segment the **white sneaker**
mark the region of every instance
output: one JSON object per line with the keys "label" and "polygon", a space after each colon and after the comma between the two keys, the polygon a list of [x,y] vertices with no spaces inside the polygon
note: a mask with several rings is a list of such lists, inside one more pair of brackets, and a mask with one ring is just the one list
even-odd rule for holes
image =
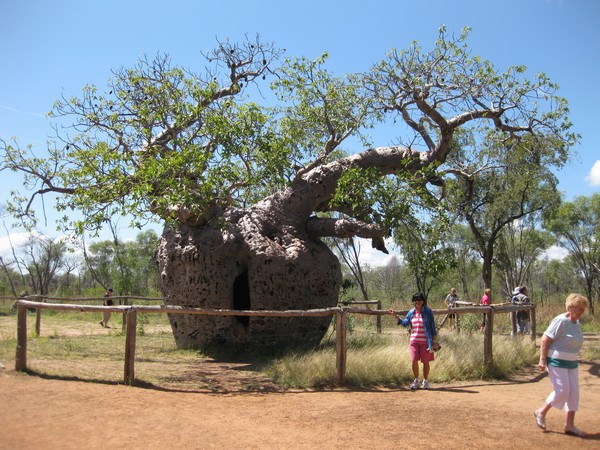
{"label": "white sneaker", "polygon": [[415,378],[413,382],[410,386],[410,389],[413,390],[419,389],[420,385],[419,379],[417,378]]}
{"label": "white sneaker", "polygon": [[422,387],[424,389],[430,389],[430,386],[427,380],[423,380],[421,388]]}

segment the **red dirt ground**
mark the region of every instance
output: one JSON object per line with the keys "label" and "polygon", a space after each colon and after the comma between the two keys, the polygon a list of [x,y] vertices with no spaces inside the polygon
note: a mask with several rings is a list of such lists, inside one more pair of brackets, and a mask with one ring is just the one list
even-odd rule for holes
{"label": "red dirt ground", "polygon": [[437,384],[430,391],[401,389],[339,389],[324,391],[249,392],[235,389],[233,380],[250,375],[226,373],[231,367],[222,366],[223,372],[214,374],[229,379],[229,391],[225,393],[180,391],[51,379],[17,373],[10,367],[0,368],[0,449],[176,449],[233,449],[325,449],[458,448],[531,449],[600,449],[600,363],[585,361],[580,365],[581,404],[575,423],[591,435],[586,439],[563,435],[564,411],[551,410],[547,417],[548,429],[545,433],[535,427],[533,412],[544,400],[551,388],[547,377],[531,369],[523,371],[509,381]]}

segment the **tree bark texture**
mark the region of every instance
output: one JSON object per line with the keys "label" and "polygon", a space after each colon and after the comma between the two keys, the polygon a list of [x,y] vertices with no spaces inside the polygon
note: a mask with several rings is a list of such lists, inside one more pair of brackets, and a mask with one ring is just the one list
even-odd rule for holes
{"label": "tree bark texture", "polygon": [[[330,249],[317,238],[312,238],[304,231],[306,219],[296,227],[279,219],[274,210],[252,208],[242,212],[226,215],[226,225],[222,229],[210,226],[192,227],[183,225],[176,229],[166,229],[160,241],[157,255],[160,283],[169,305],[218,309],[263,310],[311,309],[336,306],[341,282],[340,264]],[[293,346],[306,348],[317,345],[325,335],[332,317],[261,317],[225,316],[170,315],[170,320],[177,346],[181,348],[198,348],[224,345],[236,348]]]}

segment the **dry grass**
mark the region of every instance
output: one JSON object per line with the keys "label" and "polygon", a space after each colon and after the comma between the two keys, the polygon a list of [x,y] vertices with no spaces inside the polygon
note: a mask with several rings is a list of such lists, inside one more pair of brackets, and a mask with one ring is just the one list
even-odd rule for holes
{"label": "dry grass", "polygon": [[[409,382],[413,377],[407,336],[403,333],[385,334],[374,338],[372,334],[362,338],[359,333],[354,333],[350,338],[347,359],[346,384],[361,386],[393,386]],[[436,359],[431,365],[429,380],[433,382],[480,379],[484,377],[483,336],[479,334],[446,334],[441,337],[442,349],[436,353]],[[335,351],[330,345],[321,350],[299,354],[288,355],[275,361],[268,369],[270,376],[283,386],[295,388],[318,387],[336,385]],[[493,376],[497,378],[504,378],[517,368],[533,364],[537,355],[537,351],[532,341],[527,337],[494,336],[493,344],[494,362],[495,366]]]}

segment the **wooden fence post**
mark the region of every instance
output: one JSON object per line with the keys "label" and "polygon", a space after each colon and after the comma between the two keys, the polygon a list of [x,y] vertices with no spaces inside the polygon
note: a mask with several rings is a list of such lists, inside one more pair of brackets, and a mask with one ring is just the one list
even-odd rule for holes
{"label": "wooden fence post", "polygon": [[346,364],[347,354],[346,329],[346,313],[342,307],[340,311],[336,312],[336,357],[337,379],[338,384],[342,385],[345,381]]}
{"label": "wooden fence post", "polygon": [[513,312],[515,311],[508,313],[510,314],[511,324],[511,336],[516,336],[517,334],[517,312]]}
{"label": "wooden fence post", "polygon": [[17,342],[15,364],[15,371],[25,371],[27,368],[27,308],[19,303],[17,306]]}
{"label": "wooden fence post", "polygon": [[493,329],[493,319],[494,315],[493,309],[489,312],[484,314],[485,318],[484,335],[484,370],[486,374],[490,374],[492,370],[493,366],[493,353],[492,349]]}
{"label": "wooden fence post", "polygon": [[[377,333],[380,334],[382,333],[382,326],[381,315],[377,315],[376,318],[376,323]],[[380,310],[382,305],[380,300],[378,300],[377,303],[377,309]]]}
{"label": "wooden fence post", "polygon": [[[122,314],[122,332],[124,332],[126,331],[126,327],[127,311]],[[125,297],[122,302],[123,305],[129,305],[129,298],[127,297]],[[119,304],[121,304],[121,300],[119,300]]]}
{"label": "wooden fence post", "polygon": [[124,374],[124,382],[127,384],[132,384],[134,380],[135,376],[134,364],[135,360],[136,332],[137,312],[135,309],[131,309],[126,312],[126,338],[125,351]]}
{"label": "wooden fence post", "polygon": [[[36,316],[35,333],[36,337],[39,337],[41,332],[41,318],[42,310],[38,308],[37,310],[36,308]],[[45,302],[45,298],[41,296],[36,296],[37,300],[41,302]]]}

